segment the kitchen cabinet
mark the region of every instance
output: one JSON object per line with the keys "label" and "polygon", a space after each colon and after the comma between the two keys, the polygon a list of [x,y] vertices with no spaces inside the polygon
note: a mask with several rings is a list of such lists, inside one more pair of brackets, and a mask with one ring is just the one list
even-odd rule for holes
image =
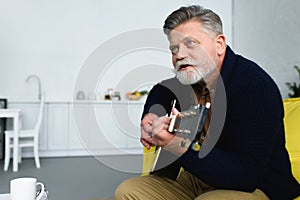
{"label": "kitchen cabinet", "polygon": [[[108,155],[116,154],[142,154],[143,148],[139,141],[140,131],[139,124],[143,106],[143,102],[123,102],[101,101],[97,102],[89,101],[80,101],[76,102],[46,102],[45,105],[42,126],[40,132],[39,139],[40,157],[70,156]],[[22,110],[22,128],[30,128],[34,125],[37,115],[39,102],[9,102],[7,107],[14,108],[18,108]],[[31,151],[24,151],[24,157],[32,157]],[[12,127],[12,123],[8,122],[8,128]]]}
{"label": "kitchen cabinet", "polygon": [[139,119],[141,111],[143,104],[139,102],[130,103],[126,102],[117,102],[106,101],[97,103],[91,102],[76,102],[70,105],[74,106],[69,110],[72,110],[72,134],[77,136],[84,147],[89,153],[94,155],[111,154],[125,154],[131,152],[138,152],[142,153],[142,147],[139,141],[140,128],[136,124],[139,124],[140,119],[134,125],[132,122],[132,117],[135,119]]}
{"label": "kitchen cabinet", "polygon": [[[86,119],[87,113],[81,117],[81,121],[80,119],[76,121],[75,120],[74,113],[73,104],[70,104],[69,107],[69,139],[68,137],[69,148],[68,148],[70,152],[75,151],[79,151],[83,149],[85,149],[85,145],[83,143],[81,138],[84,137],[84,132],[81,134],[80,135],[78,129],[79,127],[77,126],[85,126],[83,125],[87,124],[88,120],[87,117]],[[80,113],[88,112],[88,110],[89,104],[81,104],[77,106],[76,109],[80,110]]]}
{"label": "kitchen cabinet", "polygon": [[62,103],[50,103],[48,105],[48,109],[47,115],[48,117],[47,124],[48,130],[47,128],[48,148],[49,151],[56,150],[64,150],[68,149],[69,127],[69,121],[68,104]]}

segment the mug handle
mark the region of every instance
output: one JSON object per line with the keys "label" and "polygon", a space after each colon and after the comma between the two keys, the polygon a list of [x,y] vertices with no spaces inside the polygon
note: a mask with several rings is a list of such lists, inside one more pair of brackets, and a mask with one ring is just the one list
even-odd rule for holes
{"label": "mug handle", "polygon": [[45,189],[44,184],[40,182],[39,183],[38,181],[37,186],[40,185],[41,189],[40,193],[39,194],[35,199],[36,200],[41,200],[42,197],[44,193]]}

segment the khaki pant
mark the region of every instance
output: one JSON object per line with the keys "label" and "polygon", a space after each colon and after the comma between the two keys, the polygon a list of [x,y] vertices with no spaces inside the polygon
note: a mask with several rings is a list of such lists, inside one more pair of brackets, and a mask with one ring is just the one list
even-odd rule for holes
{"label": "khaki pant", "polygon": [[217,190],[208,185],[204,183],[199,179],[193,176],[187,172],[182,172],[179,178],[175,181],[170,180],[166,178],[151,175],[147,176],[142,176],[129,179],[125,181],[116,189],[115,194],[115,200],[182,200],[242,200],[268,200],[268,198],[261,190],[257,189],[251,193],[244,192],[231,190]]}

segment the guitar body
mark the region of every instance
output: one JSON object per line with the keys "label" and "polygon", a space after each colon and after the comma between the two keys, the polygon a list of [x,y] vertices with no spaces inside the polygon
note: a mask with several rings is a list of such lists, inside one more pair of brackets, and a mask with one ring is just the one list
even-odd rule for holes
{"label": "guitar body", "polygon": [[[198,104],[197,106],[191,106],[189,110],[184,111],[180,113],[180,117],[176,118],[172,118],[169,129],[168,129],[172,134],[176,134],[176,136],[181,137],[185,144],[190,144],[198,138],[198,134],[203,130],[204,124],[207,116],[208,110],[210,107],[210,103],[205,103],[207,104],[203,105]],[[155,154],[156,154],[156,158],[150,174],[154,174],[168,178],[174,180],[176,180],[181,168],[180,164],[177,160],[178,156],[160,147],[156,147]],[[172,120],[176,120],[173,123]]]}
{"label": "guitar body", "polygon": [[174,180],[176,180],[177,177],[179,173],[181,166],[179,162],[176,162],[178,158],[179,157],[174,154],[173,154],[166,150],[160,147],[158,147],[158,149],[154,152],[156,155],[155,164],[154,164],[151,172],[149,173],[152,174],[153,174],[161,176]]}

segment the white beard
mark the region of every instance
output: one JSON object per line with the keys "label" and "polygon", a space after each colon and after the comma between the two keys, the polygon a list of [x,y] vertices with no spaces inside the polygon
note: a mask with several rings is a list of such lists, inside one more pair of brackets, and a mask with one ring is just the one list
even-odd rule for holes
{"label": "white beard", "polygon": [[[176,77],[182,84],[187,85],[194,84],[198,82],[203,80],[203,81],[207,82],[206,79],[208,79],[213,72],[217,69],[216,64],[215,65],[212,61],[208,64],[204,62],[200,63],[197,63],[193,61],[187,60],[183,60],[177,62],[174,70],[173,71],[176,75]],[[194,67],[179,71],[178,71],[181,65],[185,65],[184,64],[192,65]]]}
{"label": "white beard", "polygon": [[203,79],[203,73],[199,71],[199,73],[195,68],[191,68],[183,71],[174,71],[176,75],[176,77],[182,84],[187,85],[194,84],[198,82]]}

